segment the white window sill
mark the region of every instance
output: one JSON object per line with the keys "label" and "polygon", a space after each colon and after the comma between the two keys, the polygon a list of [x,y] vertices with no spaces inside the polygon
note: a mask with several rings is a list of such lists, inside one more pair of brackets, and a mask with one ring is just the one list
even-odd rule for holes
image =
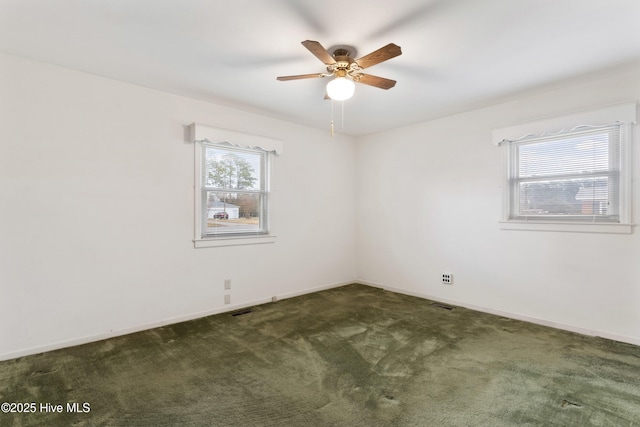
{"label": "white window sill", "polygon": [[534,231],[578,232],[581,233],[599,233],[622,234],[631,234],[633,229],[634,224],[604,223],[594,224],[596,223],[575,223],[532,221],[504,221],[500,223],[500,229],[505,230]]}
{"label": "white window sill", "polygon": [[228,246],[253,245],[275,243],[277,237],[269,234],[264,236],[252,236],[230,237],[220,237],[204,239],[194,239],[194,247],[198,248],[221,247]]}

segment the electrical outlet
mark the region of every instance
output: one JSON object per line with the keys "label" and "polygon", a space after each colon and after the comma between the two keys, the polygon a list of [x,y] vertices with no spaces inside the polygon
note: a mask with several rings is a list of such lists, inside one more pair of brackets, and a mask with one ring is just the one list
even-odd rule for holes
{"label": "electrical outlet", "polygon": [[224,282],[224,289],[226,290],[230,290],[231,288],[231,279],[225,279]]}
{"label": "electrical outlet", "polygon": [[453,283],[453,274],[451,273],[443,273],[442,276],[442,283],[446,285],[452,285]]}
{"label": "electrical outlet", "polygon": [[230,304],[230,296],[231,295],[227,294],[225,295],[224,296],[224,303],[226,304]]}

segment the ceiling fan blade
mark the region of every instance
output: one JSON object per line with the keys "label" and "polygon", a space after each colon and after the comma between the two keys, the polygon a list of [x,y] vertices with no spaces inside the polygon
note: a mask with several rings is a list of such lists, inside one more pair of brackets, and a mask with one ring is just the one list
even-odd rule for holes
{"label": "ceiling fan blade", "polygon": [[281,81],[296,80],[300,79],[317,78],[325,77],[325,74],[319,73],[314,73],[312,74],[295,75],[287,76],[281,76],[277,77],[277,80]]}
{"label": "ceiling fan blade", "polygon": [[358,82],[361,83],[383,89],[387,90],[395,86],[396,82],[395,80],[380,77],[372,75],[365,74],[361,74],[359,78]]}
{"label": "ceiling fan blade", "polygon": [[310,40],[306,40],[301,42],[307,49],[325,64],[328,65],[335,64],[336,62],[335,58],[322,46],[319,42]]}
{"label": "ceiling fan blade", "polygon": [[372,66],[402,54],[401,47],[392,43],[391,43],[375,51],[370,53],[359,59],[355,61],[361,68],[368,68]]}

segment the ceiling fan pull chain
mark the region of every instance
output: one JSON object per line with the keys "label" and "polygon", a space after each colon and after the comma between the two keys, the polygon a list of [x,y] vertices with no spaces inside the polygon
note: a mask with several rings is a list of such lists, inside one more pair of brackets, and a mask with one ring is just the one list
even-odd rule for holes
{"label": "ceiling fan pull chain", "polygon": [[334,102],[335,101],[331,100],[331,111],[330,130],[330,134],[333,139],[334,136],[334,112],[333,108]]}

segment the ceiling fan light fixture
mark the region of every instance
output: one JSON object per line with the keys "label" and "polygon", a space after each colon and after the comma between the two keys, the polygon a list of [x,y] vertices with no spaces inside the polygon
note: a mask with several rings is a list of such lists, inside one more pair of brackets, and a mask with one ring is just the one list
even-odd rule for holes
{"label": "ceiling fan light fixture", "polygon": [[337,77],[328,83],[326,88],[328,96],[332,99],[338,101],[343,101],[348,99],[352,97],[354,93],[355,89],[355,85],[353,81],[344,77]]}

